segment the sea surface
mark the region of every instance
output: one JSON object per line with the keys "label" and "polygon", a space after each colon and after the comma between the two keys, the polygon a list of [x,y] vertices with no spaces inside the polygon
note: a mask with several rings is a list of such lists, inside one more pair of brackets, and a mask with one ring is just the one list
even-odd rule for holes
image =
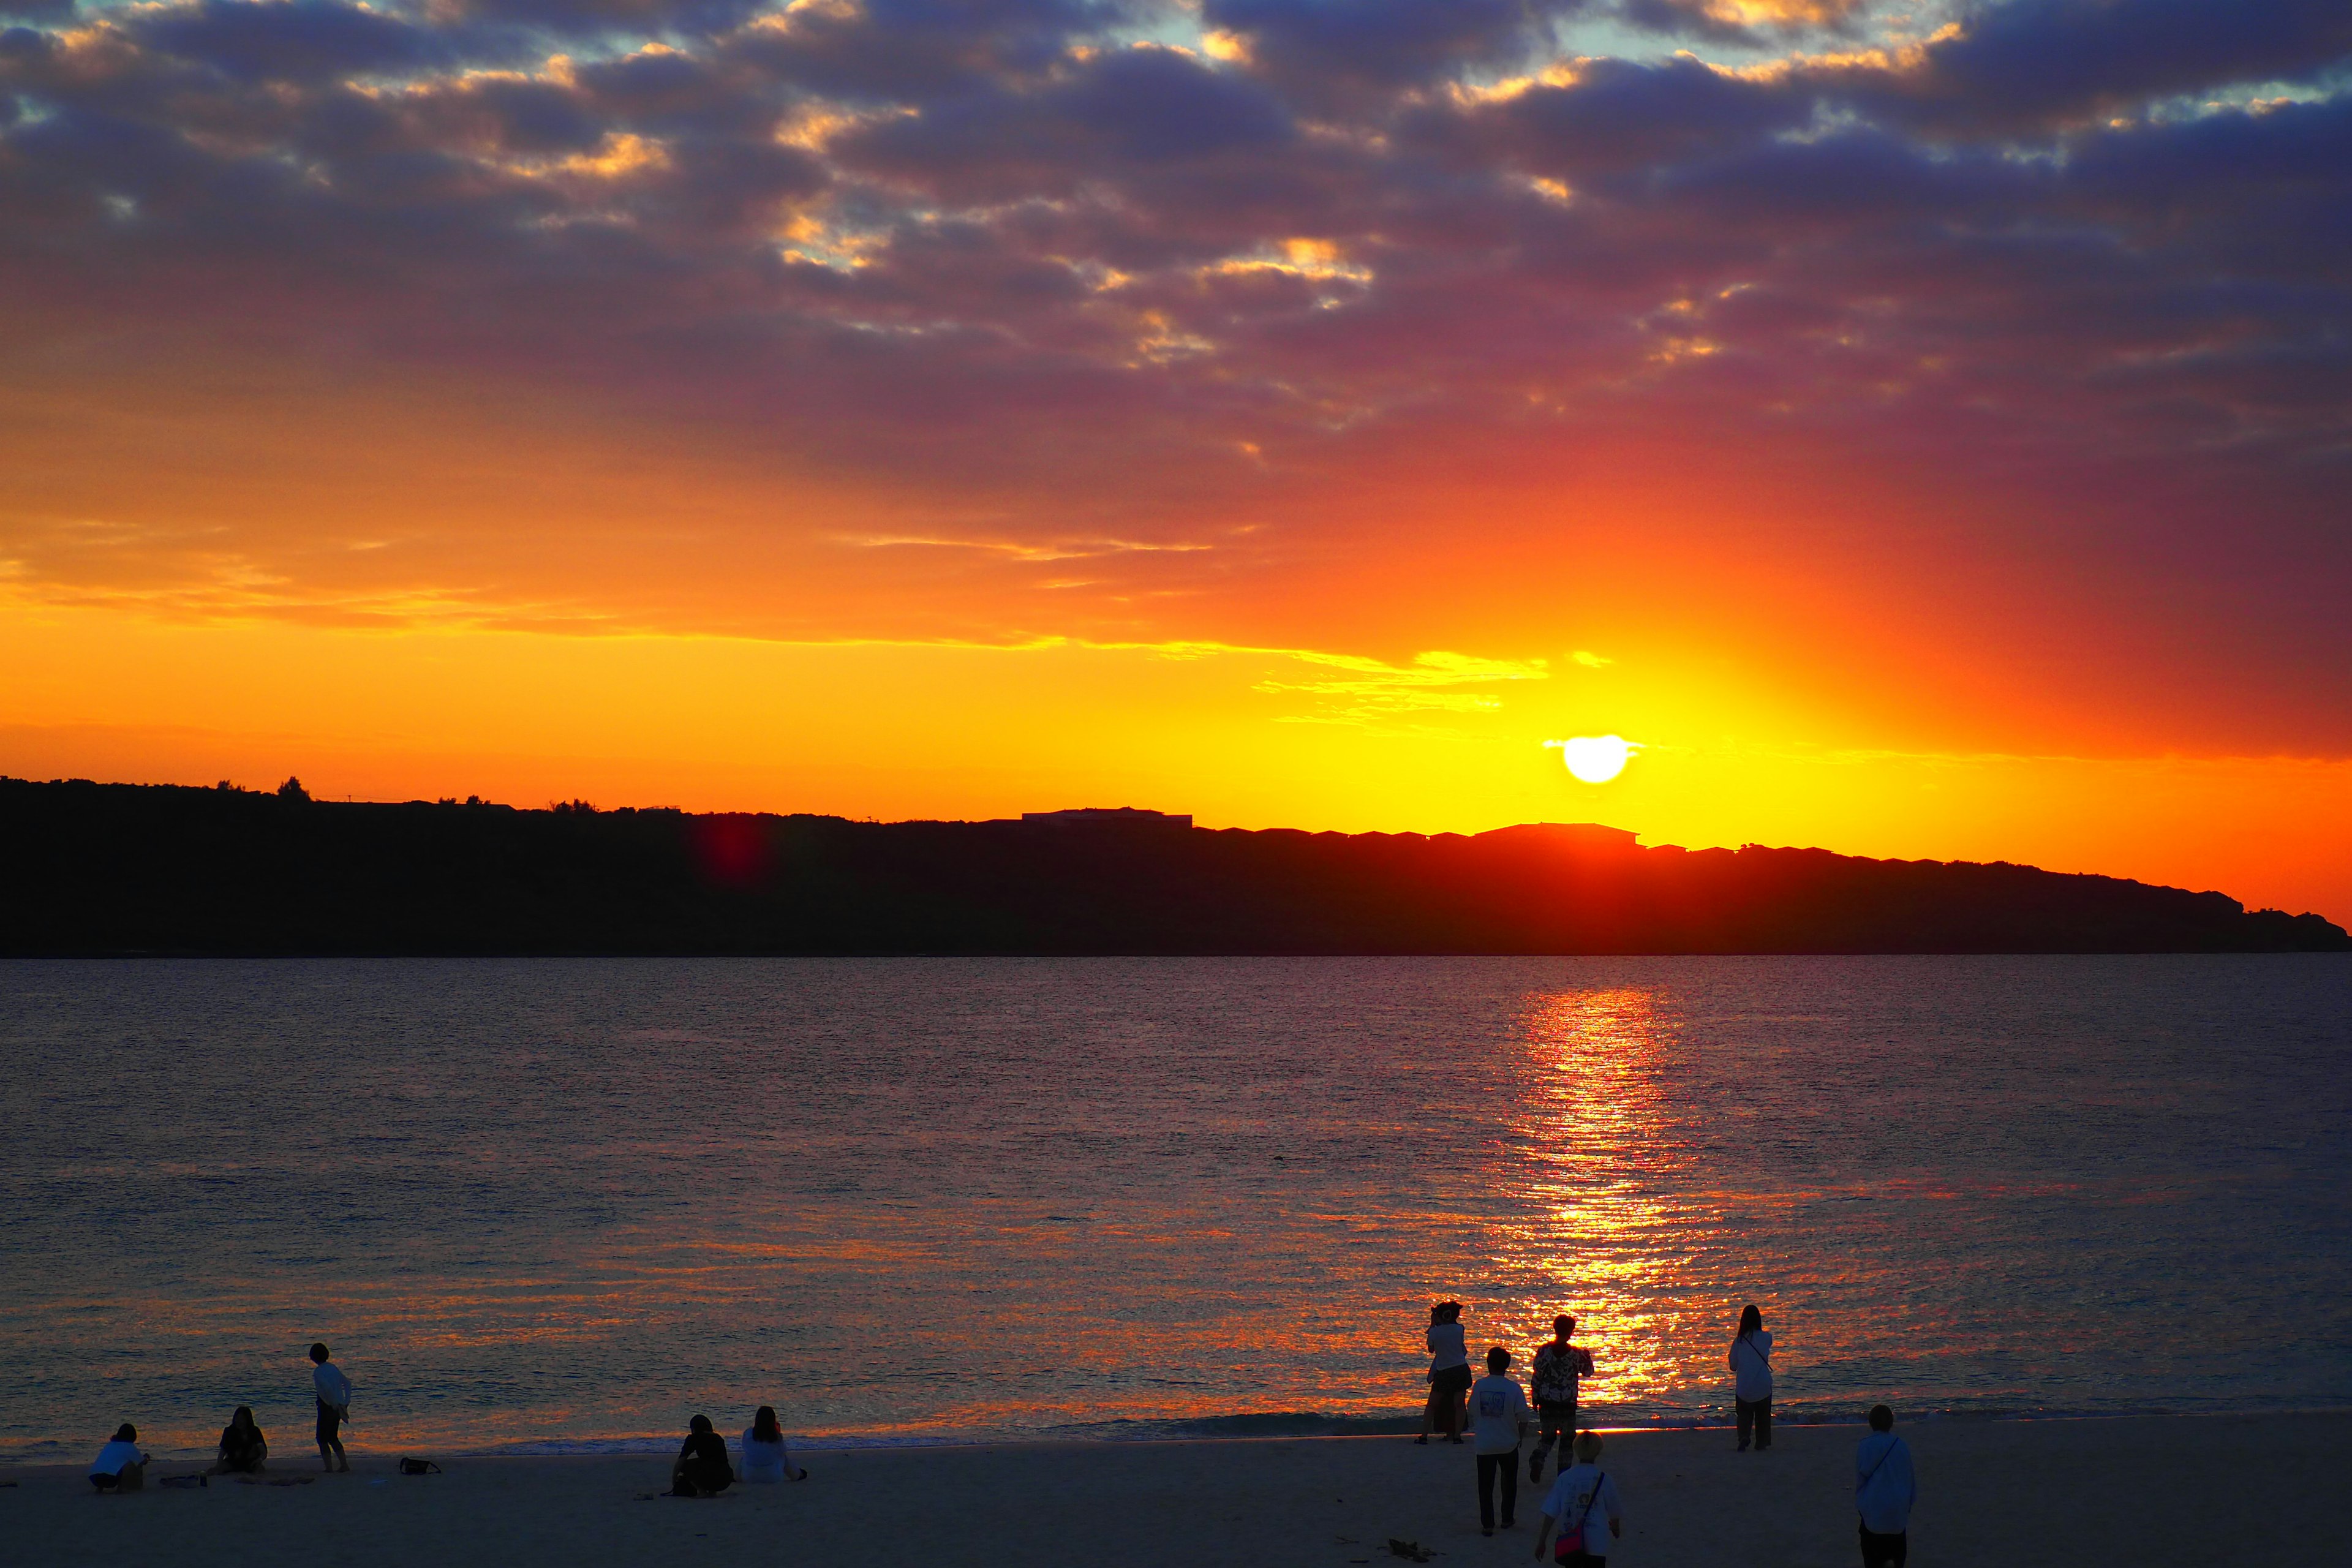
{"label": "sea surface", "polygon": [[309,1342],[326,1339],[357,1385],[352,1441],[370,1449],[592,1448],[672,1443],[696,1411],[735,1431],[765,1402],[804,1440],[823,1443],[1374,1430],[1412,1421],[1423,1394],[1428,1305],[1458,1298],[1473,1346],[1531,1347],[1566,1309],[1599,1364],[1584,1394],[1588,1425],[1718,1422],[1728,1413],[1727,1342],[1748,1300],[1776,1333],[1781,1418],[1845,1418],[1885,1398],[1911,1416],[2307,1408],[2352,1405],[2352,959],[2300,955],[2096,958],[119,962],[0,964],[0,1455],[78,1458],[126,1419],[159,1451],[207,1445],[236,1403],[251,1404],[282,1456],[309,1451]]}

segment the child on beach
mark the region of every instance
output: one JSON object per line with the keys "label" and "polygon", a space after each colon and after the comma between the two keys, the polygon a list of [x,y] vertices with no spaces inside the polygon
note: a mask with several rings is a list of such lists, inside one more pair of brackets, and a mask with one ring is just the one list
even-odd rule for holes
{"label": "child on beach", "polygon": [[1595,1370],[1590,1351],[1569,1343],[1576,1325],[1574,1317],[1564,1314],[1554,1319],[1555,1338],[1537,1350],[1532,1369],[1532,1390],[1539,1422],[1539,1434],[1530,1459],[1528,1480],[1540,1481],[1544,1463],[1558,1440],[1563,1468],[1571,1459],[1569,1450],[1576,1430],[1580,1374],[1590,1374]]}
{"label": "child on beach", "polygon": [[1749,1450],[1752,1428],[1754,1447],[1760,1452],[1770,1447],[1773,1375],[1770,1359],[1772,1335],[1762,1329],[1759,1308],[1751,1303],[1743,1309],[1737,1335],[1727,1361],[1734,1373],[1738,1452]]}
{"label": "child on beach", "polygon": [[142,1489],[146,1465],[151,1458],[137,1447],[138,1435],[134,1426],[126,1422],[119,1426],[111,1440],[102,1447],[87,1474],[92,1484],[101,1493],[117,1491],[125,1492]]}
{"label": "child on beach", "polygon": [[1426,1444],[1433,1425],[1444,1434],[1449,1442],[1459,1444],[1464,1398],[1472,1384],[1465,1331],[1459,1321],[1461,1304],[1450,1301],[1433,1306],[1426,1341],[1432,1358],[1429,1374],[1430,1391],[1416,1444]]}
{"label": "child on beach", "polygon": [[316,1437],[325,1472],[350,1471],[349,1460],[338,1434],[338,1426],[348,1420],[353,1387],[347,1376],[331,1362],[329,1347],[322,1342],[310,1346],[310,1358],[314,1363],[313,1382],[317,1403]]}
{"label": "child on beach", "polygon": [[223,1429],[218,1442],[216,1461],[206,1474],[254,1474],[265,1470],[268,1447],[266,1437],[257,1426],[249,1406],[240,1405],[234,1411],[229,1424]]}
{"label": "child on beach", "polygon": [[797,1481],[807,1479],[807,1470],[793,1468],[772,1406],[763,1405],[757,1409],[752,1426],[741,1435],[741,1461],[739,1479],[745,1483],[771,1483],[787,1479]]}
{"label": "child on beach", "polygon": [[718,1496],[735,1479],[723,1438],[719,1437],[709,1416],[698,1414],[691,1417],[688,1434],[673,1466],[671,1496],[705,1499]]}
{"label": "child on beach", "polygon": [[1473,1384],[1469,1400],[1474,1433],[1482,1533],[1492,1536],[1496,1525],[1495,1495],[1497,1476],[1500,1479],[1502,1528],[1514,1528],[1517,1487],[1518,1446],[1532,1411],[1519,1384],[1507,1374],[1512,1360],[1509,1351],[1498,1346],[1486,1352],[1488,1374]]}
{"label": "child on beach", "polygon": [[1908,1446],[1893,1433],[1894,1415],[1889,1405],[1875,1405],[1867,1415],[1872,1434],[1862,1440],[1856,1454],[1856,1502],[1859,1518],[1859,1540],[1864,1568],[1904,1568],[1907,1559],[1907,1522],[1918,1492]]}
{"label": "child on beach", "polygon": [[[1603,1443],[1597,1434],[1587,1430],[1573,1438],[1574,1465],[1560,1473],[1542,1507],[1542,1518],[1533,1553],[1540,1561],[1557,1529],[1555,1562],[1566,1568],[1603,1568],[1610,1543],[1622,1535],[1622,1513],[1615,1483],[1597,1467]],[[1602,1533],[1602,1520],[1607,1521],[1607,1534]]]}

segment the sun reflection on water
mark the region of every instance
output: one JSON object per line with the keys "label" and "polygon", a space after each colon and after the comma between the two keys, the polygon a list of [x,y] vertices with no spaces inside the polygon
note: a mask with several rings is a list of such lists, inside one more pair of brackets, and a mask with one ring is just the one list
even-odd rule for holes
{"label": "sun reflection on water", "polygon": [[1596,1373],[1584,1383],[1584,1404],[1645,1405],[1662,1394],[1688,1388],[1694,1378],[1693,1352],[1715,1326],[1690,1310],[1675,1265],[1688,1223],[1687,1202],[1661,1195],[1689,1189],[1690,1145],[1666,1134],[1674,1116],[1668,1086],[1681,1046],[1680,1022],[1656,992],[1639,987],[1531,995],[1519,1042],[1519,1079],[1510,1119],[1515,1155],[1500,1176],[1512,1186],[1511,1217],[1494,1226],[1496,1276],[1520,1285],[1511,1300],[1493,1307],[1525,1346],[1548,1339],[1552,1316],[1566,1310],[1579,1320],[1578,1340],[1594,1354]]}

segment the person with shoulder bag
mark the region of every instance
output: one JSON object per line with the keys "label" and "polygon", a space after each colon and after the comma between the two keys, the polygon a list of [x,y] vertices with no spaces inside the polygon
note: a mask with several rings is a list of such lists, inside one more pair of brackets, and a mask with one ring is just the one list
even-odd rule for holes
{"label": "person with shoulder bag", "polygon": [[1614,1481],[1597,1467],[1603,1445],[1598,1434],[1588,1430],[1576,1436],[1572,1448],[1577,1464],[1560,1473],[1541,1509],[1543,1517],[1535,1542],[1534,1557],[1542,1560],[1549,1542],[1553,1550],[1552,1561],[1562,1568],[1603,1568],[1611,1542],[1622,1536],[1622,1511]]}

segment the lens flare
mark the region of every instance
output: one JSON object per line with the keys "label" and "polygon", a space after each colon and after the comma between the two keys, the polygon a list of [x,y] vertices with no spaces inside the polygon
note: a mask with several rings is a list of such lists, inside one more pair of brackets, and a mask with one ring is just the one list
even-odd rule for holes
{"label": "lens flare", "polygon": [[1545,741],[1545,747],[1561,749],[1568,771],[1580,781],[1596,784],[1610,782],[1621,774],[1631,756],[1642,747],[1615,734],[1601,736],[1580,736],[1562,741]]}

